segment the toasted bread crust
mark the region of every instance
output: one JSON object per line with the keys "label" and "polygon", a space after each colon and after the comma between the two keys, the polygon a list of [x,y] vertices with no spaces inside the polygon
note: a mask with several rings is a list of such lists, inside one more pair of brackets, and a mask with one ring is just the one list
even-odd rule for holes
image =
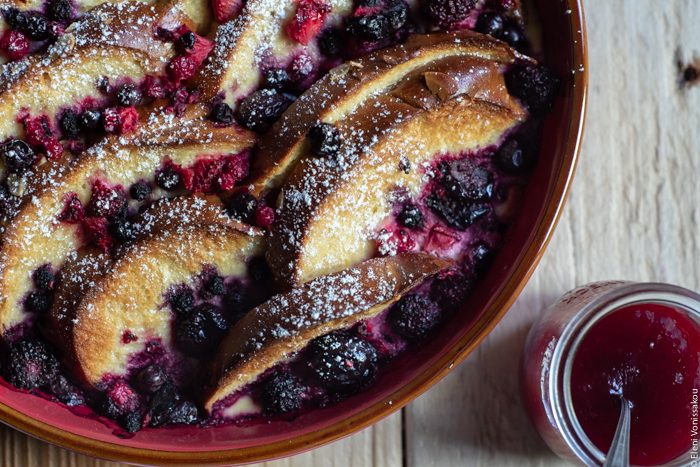
{"label": "toasted bread crust", "polygon": [[215,363],[216,386],[205,395],[204,402],[205,408],[210,411],[215,403],[257,379],[263,372],[282,360],[291,353],[302,349],[313,339],[338,329],[347,328],[358,322],[375,316],[399,299],[401,295],[431,276],[450,266],[451,262],[438,259],[422,253],[408,253],[389,257],[371,259],[353,268],[332,275],[321,277],[287,293],[278,295],[249,313],[230,330],[229,334],[220,347]]}

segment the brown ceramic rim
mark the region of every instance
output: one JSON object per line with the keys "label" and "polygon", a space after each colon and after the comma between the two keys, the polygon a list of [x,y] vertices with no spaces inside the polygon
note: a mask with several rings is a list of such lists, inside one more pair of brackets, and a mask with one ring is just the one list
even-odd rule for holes
{"label": "brown ceramic rim", "polygon": [[332,442],[360,431],[397,411],[432,387],[470,354],[485,338],[503,317],[518,296],[533,273],[547,246],[561,214],[575,170],[583,131],[587,97],[588,71],[587,40],[581,0],[567,0],[573,42],[573,65],[583,68],[573,77],[572,103],[565,149],[556,184],[544,215],[531,244],[517,268],[501,292],[483,315],[460,340],[424,372],[394,393],[362,411],[330,426],[286,440],[238,449],[202,452],[171,452],[129,447],[95,440],[68,432],[36,420],[4,404],[0,404],[0,420],[30,435],[65,448],[96,457],[134,464],[178,466],[198,466],[242,464],[270,460],[300,453]]}

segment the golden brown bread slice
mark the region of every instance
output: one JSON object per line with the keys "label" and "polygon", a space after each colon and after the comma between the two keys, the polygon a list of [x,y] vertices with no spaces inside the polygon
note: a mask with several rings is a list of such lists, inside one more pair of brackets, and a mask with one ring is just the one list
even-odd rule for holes
{"label": "golden brown bread slice", "polygon": [[[215,268],[217,273],[226,279],[247,280],[247,262],[253,257],[263,254],[264,239],[261,235],[250,236],[228,226],[190,222],[171,227],[124,247],[112,264],[105,266],[100,253],[94,250],[76,261],[77,266],[70,266],[62,273],[64,281],[79,281],[93,281],[93,285],[76,294],[61,292],[47,322],[51,339],[61,350],[65,363],[80,377],[92,385],[98,385],[103,379],[126,375],[135,355],[145,351],[148,344],[157,341],[163,352],[159,359],[168,373],[182,374],[189,366],[181,367],[187,358],[175,348],[173,335],[174,315],[167,303],[166,293],[174,286],[182,285],[195,286],[199,277],[207,270]],[[84,272],[90,265],[95,272],[92,276],[85,277]]]}
{"label": "golden brown bread slice", "polygon": [[[90,201],[94,180],[100,180],[112,186],[122,186],[127,192],[132,184],[141,180],[150,181],[153,190],[149,201],[182,194],[183,190],[166,192],[153,183],[155,172],[161,168],[166,160],[171,160],[174,164],[188,166],[200,158],[213,155],[237,154],[253,145],[256,140],[252,134],[233,127],[220,128],[205,120],[183,122],[172,119],[159,120],[155,118],[129,139],[110,138],[96,145],[75,160],[44,164],[27,187],[26,193],[17,213],[5,221],[0,249],[0,333],[4,335],[10,329],[28,317],[23,305],[25,298],[35,287],[30,276],[36,268],[49,263],[54,270],[59,270],[70,253],[76,251],[88,242],[80,225],[59,221],[58,217],[64,210],[69,199],[76,195],[84,207]],[[133,212],[144,203],[129,199],[129,205]]]}
{"label": "golden brown bread slice", "polygon": [[[530,59],[512,50],[504,43],[487,36],[469,31],[412,36],[407,43],[380,50],[358,60],[344,64],[331,71],[298,99],[260,141],[260,147],[253,166],[251,192],[257,197],[280,187],[296,165],[309,151],[308,131],[318,122],[333,123],[341,121],[366,103],[367,99],[379,94],[389,92],[409,76],[440,60],[463,57],[483,68],[504,67],[517,61]],[[462,85],[472,87],[471,94],[477,93],[480,88],[489,88],[496,103],[519,111],[516,104],[506,96],[506,102],[502,102],[504,88],[498,90],[498,85],[503,85],[501,78],[498,83],[468,82],[464,78]],[[421,106],[412,100],[410,93],[404,92],[398,99],[405,99],[407,104]],[[482,94],[473,96],[488,101],[490,96]],[[470,95],[469,91],[462,89],[465,94]],[[485,73],[492,78],[493,73]]]}
{"label": "golden brown bread slice", "polygon": [[[375,254],[377,228],[392,213],[392,194],[399,189],[416,199],[430,179],[429,168],[435,161],[496,145],[517,125],[527,117],[527,112],[508,94],[501,73],[506,66],[521,58],[505,44],[475,33],[462,32],[415,37],[407,44],[367,57],[363,62],[337,70],[305,94],[265,137],[256,161],[265,166],[254,185],[258,194],[274,187],[292,170],[278,197],[277,219],[271,231],[268,259],[279,282],[292,288],[311,279],[350,267]],[[334,124],[344,138],[339,153],[329,158],[309,156],[310,144],[305,134],[318,121]]]}
{"label": "golden brown bread slice", "polygon": [[251,311],[231,329],[219,349],[214,366],[215,385],[205,395],[204,406],[210,413],[220,401],[256,380],[261,374],[293,353],[302,349],[313,339],[339,329],[345,329],[360,321],[376,316],[400,298],[402,294],[451,265],[450,261],[441,260],[422,253],[407,253],[389,257],[372,259],[344,271],[317,278],[289,292],[278,295]]}

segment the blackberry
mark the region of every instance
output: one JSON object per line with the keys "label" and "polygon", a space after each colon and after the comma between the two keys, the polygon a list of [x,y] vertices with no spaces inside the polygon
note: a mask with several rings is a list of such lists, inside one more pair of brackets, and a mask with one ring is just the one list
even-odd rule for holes
{"label": "blackberry", "polygon": [[287,373],[276,372],[262,383],[260,398],[262,404],[266,412],[274,415],[292,412],[301,408],[301,401],[300,396],[302,389],[300,385],[292,375]]}
{"label": "blackberry", "polygon": [[318,45],[322,54],[328,57],[332,57],[337,56],[341,53],[344,43],[342,32],[339,30],[331,28],[324,31],[318,36]]}
{"label": "blackberry", "polygon": [[143,96],[141,91],[135,84],[131,83],[123,83],[116,88],[115,97],[118,105],[124,107],[133,107],[138,105],[141,101]]}
{"label": "blackberry", "polygon": [[150,364],[138,372],[136,376],[136,386],[143,394],[153,394],[159,390],[167,381],[167,377],[160,366],[157,364]]}
{"label": "blackberry", "polygon": [[94,217],[111,217],[122,213],[128,206],[124,190],[120,187],[111,187],[105,182],[99,179],[94,182],[91,196],[87,208],[87,212]]}
{"label": "blackberry", "polygon": [[525,36],[521,29],[516,26],[510,25],[506,25],[503,30],[499,38],[507,43],[514,49],[521,51],[526,47],[527,41]]}
{"label": "blackberry", "polygon": [[289,106],[292,101],[285,96],[272,89],[261,89],[254,92],[241,102],[238,111],[240,122],[244,127],[259,133],[263,133],[269,129],[279,118]]}
{"label": "blackberry", "polygon": [[122,217],[114,217],[111,221],[109,228],[109,232],[117,241],[122,242],[126,242],[134,239],[135,235],[134,228],[131,222],[126,219]]}
{"label": "blackberry", "polygon": [[248,271],[250,278],[257,282],[269,279],[271,276],[272,272],[265,258],[266,257],[258,257],[251,259],[251,260],[248,266]]}
{"label": "blackberry", "polygon": [[59,23],[68,22],[72,19],[73,15],[73,7],[70,0],[54,0],[49,3],[47,10],[47,14],[50,19]]}
{"label": "blackberry", "polygon": [[234,324],[244,316],[247,310],[245,306],[245,294],[241,287],[237,285],[229,287],[229,291],[224,299],[223,304],[228,320],[232,324]]}
{"label": "blackberry", "polygon": [[205,285],[205,291],[210,294],[216,296],[223,295],[226,293],[226,289],[223,278],[218,275],[214,275],[209,279]]}
{"label": "blackberry", "polygon": [[482,242],[478,242],[472,245],[471,245],[465,256],[466,260],[465,265],[472,270],[478,275],[485,273],[492,261],[493,257],[493,250],[487,245]]}
{"label": "blackberry", "polygon": [[374,375],[377,356],[376,351],[372,345],[361,337],[352,335],[345,331],[337,331],[313,340],[310,344],[310,356],[309,363],[318,378],[329,388],[338,392],[348,392],[360,389],[369,383]]}
{"label": "blackberry", "polygon": [[209,116],[210,119],[216,122],[226,124],[231,124],[234,120],[234,111],[228,104],[220,103],[213,106],[211,112]]}
{"label": "blackberry", "polygon": [[35,283],[37,287],[41,290],[49,290],[53,289],[55,282],[55,277],[48,266],[44,266],[37,269],[32,276]]}
{"label": "blackberry", "polygon": [[532,165],[534,161],[534,151],[526,144],[515,137],[510,137],[498,150],[495,155],[495,159],[496,163],[505,173],[515,175],[522,173],[529,169]]}
{"label": "blackberry", "polygon": [[443,175],[439,182],[444,188],[447,194],[455,200],[467,202],[481,202],[490,200],[493,196],[494,184],[494,175],[487,168],[480,166],[476,166],[466,163],[459,165],[453,169],[446,163],[442,163],[439,167],[439,170]]}
{"label": "blackberry", "polygon": [[149,182],[142,180],[132,185],[129,191],[131,198],[137,201],[142,201],[146,199],[151,194],[152,190]]}
{"label": "blackberry", "polygon": [[193,53],[194,49],[197,42],[197,36],[191,31],[183,34],[178,38],[177,42],[182,48],[182,49],[188,53]]}
{"label": "blackberry", "polygon": [[51,304],[51,300],[45,293],[41,292],[32,292],[25,301],[25,306],[27,310],[34,313],[43,314],[49,311]]}
{"label": "blackberry", "polygon": [[443,196],[433,193],[426,198],[426,204],[437,213],[441,215],[448,223],[452,227],[462,231],[487,215],[491,210],[490,206],[486,204],[475,203],[456,200],[451,197]]}
{"label": "blackberry", "polygon": [[68,108],[62,115],[60,119],[59,124],[61,130],[63,134],[66,139],[73,140],[77,138],[81,130],[80,125],[80,119],[76,113],[72,110]]}
{"label": "blackberry", "polygon": [[156,184],[162,189],[168,191],[172,191],[177,188],[181,181],[181,177],[179,173],[172,167],[167,167],[162,170],[156,175]]}
{"label": "blackberry", "polygon": [[84,398],[77,388],[70,383],[65,376],[58,374],[49,384],[47,388],[60,402],[68,406],[79,406],[84,404],[85,400]]}
{"label": "blackberry", "polygon": [[201,358],[205,357],[218,347],[220,340],[225,336],[229,326],[219,307],[206,303],[196,307],[188,318],[182,320],[177,323],[176,334],[176,341],[180,350],[189,355],[197,358]]}
{"label": "blackberry", "polygon": [[134,433],[142,429],[143,422],[144,416],[140,411],[137,411],[126,414],[128,415],[124,416],[121,422],[122,426],[126,431],[130,433]]}
{"label": "blackberry", "polygon": [[505,74],[505,79],[507,87],[509,93],[520,99],[532,114],[543,114],[551,110],[560,85],[560,80],[553,71],[546,67],[541,65],[537,66],[528,64],[516,67]]}
{"label": "blackberry", "polygon": [[476,4],[476,0],[422,0],[423,10],[431,21],[437,26],[443,29],[447,29],[453,24],[462,21],[468,17]]}
{"label": "blackberry", "polygon": [[233,197],[229,205],[229,210],[234,217],[246,223],[252,223],[254,220],[254,216],[258,206],[258,200],[251,194],[247,192],[237,194]]}
{"label": "blackberry", "polygon": [[185,319],[190,316],[193,310],[194,300],[194,294],[190,291],[186,291],[173,295],[170,299],[170,304],[172,308],[178,316],[179,319]]}
{"label": "blackberry", "polygon": [[352,16],[346,20],[346,29],[349,34],[363,41],[375,42],[388,37],[397,32],[406,22],[408,18],[408,14],[406,6],[401,2],[397,2],[397,6],[390,10],[362,16]]}
{"label": "blackberry", "polygon": [[404,207],[398,217],[399,222],[404,226],[411,229],[420,228],[423,224],[423,216],[421,210],[415,205],[410,204],[405,206]]}
{"label": "blackberry", "polygon": [[327,123],[318,123],[311,128],[308,134],[311,146],[312,153],[318,156],[326,157],[335,155],[340,149],[342,142],[342,137],[338,128],[331,124]]}
{"label": "blackberry", "polygon": [[59,368],[59,364],[48,345],[41,340],[30,338],[23,338],[11,343],[7,356],[8,360],[4,368],[6,375],[6,380],[16,388],[30,390],[49,384],[57,375]]}
{"label": "blackberry", "polygon": [[31,40],[42,41],[47,39],[51,36],[48,22],[47,22],[45,17],[38,13],[35,12],[27,14],[27,28],[23,31]]}
{"label": "blackberry", "polygon": [[175,407],[180,400],[180,394],[172,383],[166,382],[161,387],[153,396],[150,402],[148,411],[149,415],[149,426],[154,427],[162,426],[168,424],[170,413]]}
{"label": "blackberry", "polygon": [[7,8],[3,13],[5,19],[10,29],[14,31],[25,32],[28,26],[29,21],[26,13],[21,11],[16,8]]}
{"label": "blackberry", "polygon": [[481,33],[490,35],[496,38],[500,38],[504,28],[504,22],[503,18],[498,12],[485,12],[479,15],[476,25],[475,30]]}
{"label": "blackberry", "polygon": [[102,112],[96,109],[89,109],[85,110],[81,116],[81,123],[83,127],[88,130],[97,130],[102,128]]}
{"label": "blackberry", "polygon": [[412,341],[417,340],[425,336],[439,324],[441,317],[441,312],[438,304],[423,295],[414,294],[410,294],[402,297],[391,309],[387,318],[393,332],[408,341]]}
{"label": "blackberry", "polygon": [[269,89],[274,89],[277,91],[283,91],[291,86],[291,80],[288,73],[285,69],[277,68],[271,68],[266,72],[264,76],[263,87]]}
{"label": "blackberry", "polygon": [[9,171],[13,173],[23,173],[35,163],[36,159],[36,155],[28,144],[21,140],[10,140],[2,146],[2,156]]}
{"label": "blackberry", "polygon": [[169,414],[167,422],[168,425],[177,424],[183,424],[190,425],[196,423],[199,418],[198,410],[195,404],[192,401],[187,400],[177,403]]}

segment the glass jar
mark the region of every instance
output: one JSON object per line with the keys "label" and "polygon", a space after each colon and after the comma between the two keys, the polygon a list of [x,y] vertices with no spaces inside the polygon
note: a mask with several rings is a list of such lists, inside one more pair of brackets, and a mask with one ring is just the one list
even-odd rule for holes
{"label": "glass jar", "polygon": [[[543,439],[557,455],[578,465],[599,466],[603,464],[605,456],[587,437],[577,419],[573,407],[570,383],[574,358],[579,345],[588,331],[605,316],[625,306],[644,303],[654,303],[670,306],[687,316],[700,325],[700,295],[686,289],[668,284],[609,281],[585,285],[567,293],[543,313],[531,329],[527,339],[521,365],[520,383],[523,402],[532,422]],[[697,466],[699,453],[698,436],[694,434],[690,450],[664,466]],[[692,416],[697,419],[698,393],[694,391],[693,400],[688,401]]]}

